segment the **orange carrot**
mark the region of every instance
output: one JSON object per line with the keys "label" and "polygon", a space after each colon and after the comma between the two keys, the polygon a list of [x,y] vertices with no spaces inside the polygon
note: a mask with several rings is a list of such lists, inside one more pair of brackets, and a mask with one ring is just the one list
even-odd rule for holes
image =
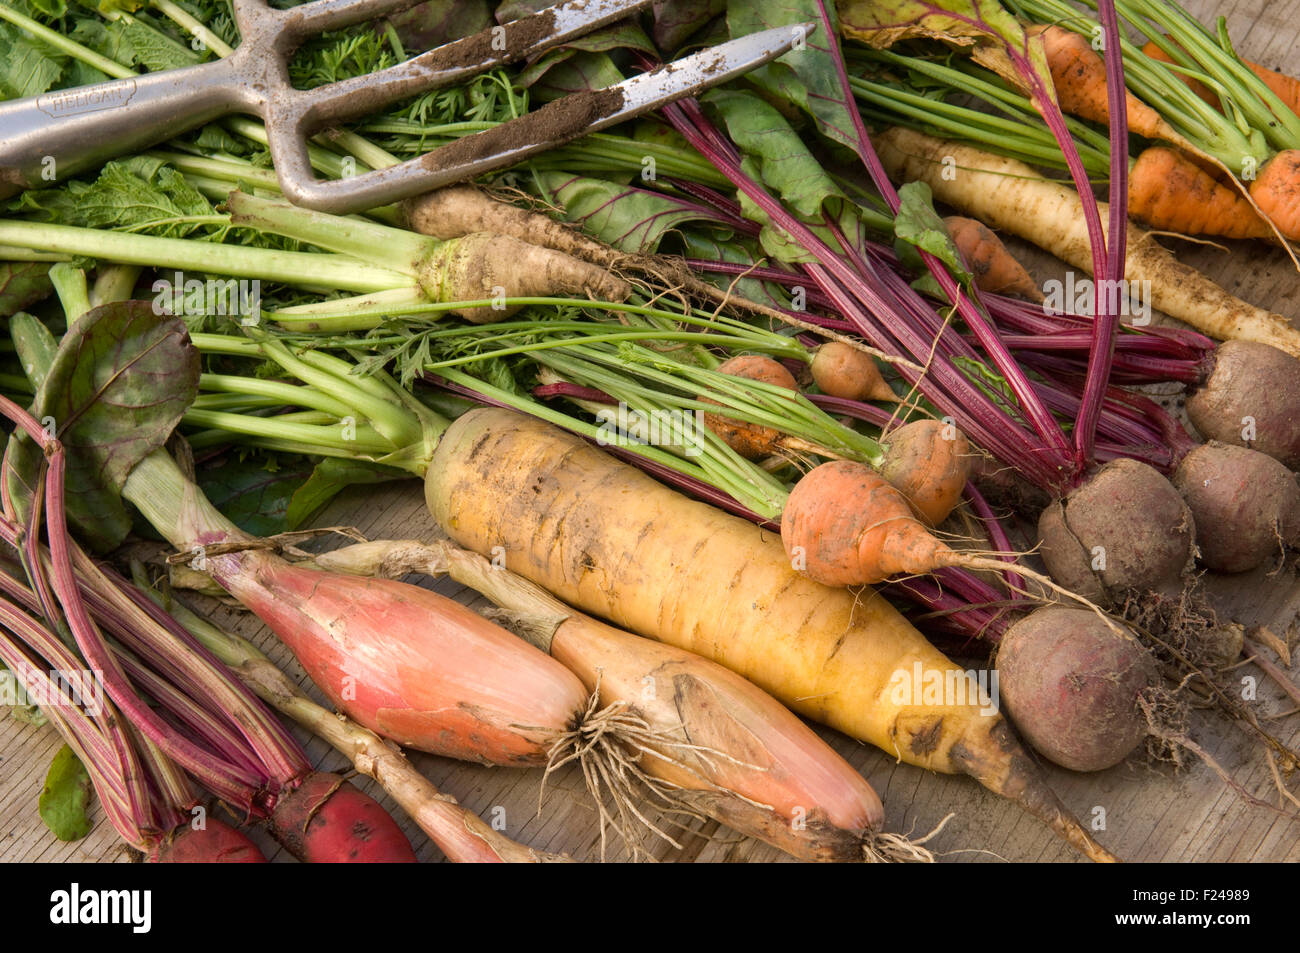
{"label": "orange carrot", "polygon": [[1264,214],[1268,215],[1285,237],[1291,240],[1300,240],[1300,150],[1283,150],[1272,157],[1261,169],[1257,178],[1251,185],[1250,194]]}
{"label": "orange carrot", "polygon": [[[772,454],[778,449],[781,434],[775,429],[734,419],[719,414],[705,413],[704,423],[738,453],[748,459],[756,459]],[[719,372],[772,384],[792,390],[798,389],[795,379],[783,365],[769,357],[758,355],[739,355],[729,359],[718,367]],[[701,397],[706,402],[717,403],[706,397]]]}
{"label": "orange carrot", "polygon": [[1129,216],[1150,228],[1190,235],[1206,234],[1232,238],[1271,238],[1273,234],[1267,223],[1259,216],[1237,189],[1222,183],[1191,159],[1174,149],[1162,146],[1153,146],[1143,151],[1130,169],[1129,186]]}
{"label": "orange carrot", "polygon": [[994,232],[981,222],[962,216],[947,216],[944,221],[978,288],[985,291],[1017,295],[1035,301],[1043,301],[1043,295],[1037,284],[1018,260],[1014,258]]}
{"label": "orange carrot", "polygon": [[937,420],[928,419],[911,422],[888,434],[886,454],[879,473],[911,503],[912,510],[932,527],[943,522],[960,501],[971,470],[973,455],[968,441],[954,425]]}
{"label": "orange carrot", "polygon": [[[1300,116],[1300,79],[1265,67],[1257,63],[1243,59],[1242,62],[1251,69],[1292,112]],[[1204,84],[1192,78],[1180,75],[1180,79],[1187,83],[1194,93],[1215,108],[1219,108],[1219,97]],[[1153,59],[1168,63],[1174,62],[1173,58],[1166,53],[1153,40],[1148,42],[1142,49],[1143,53]]]}
{"label": "orange carrot", "polygon": [[[1195,79],[1174,71],[1177,76],[1200,98],[1214,108],[1219,108],[1219,100],[1217,95],[1203,83]],[[1174,58],[1165,52],[1154,40],[1150,40],[1142,47],[1142,53],[1152,59],[1166,63],[1175,63]],[[1248,64],[1254,69],[1253,64]]]}
{"label": "orange carrot", "polygon": [[883,378],[873,358],[861,350],[841,341],[830,341],[818,347],[811,364],[813,378],[821,392],[834,397],[862,401],[897,401],[897,395]]}
{"label": "orange carrot", "polygon": [[795,485],[782,515],[781,532],[783,544],[794,565],[823,585],[844,586],[877,583],[897,574],[928,573],[942,565],[947,547],[920,525],[903,495],[880,474],[863,465],[850,461],[833,461],[814,468]]}
{"label": "orange carrot", "polygon": [[1271,70],[1250,61],[1245,61],[1248,66],[1293,113],[1300,115],[1300,79],[1277,71]]}
{"label": "orange carrot", "polygon": [[933,535],[916,517],[903,494],[869,466],[852,461],[833,461],[814,468],[794,486],[782,515],[781,540],[793,565],[815,581],[827,586],[855,586],[876,584],[893,576],[923,574],[951,566],[1022,574],[1092,607],[1091,603],[1062,588],[1043,575],[995,558],[954,550]]}
{"label": "orange carrot", "polygon": [[[1108,97],[1103,60],[1084,36],[1057,26],[1034,25],[1026,31],[1031,35],[1041,35],[1049,67],[1061,109],[1069,114],[1104,124],[1109,122]],[[1129,131],[1150,139],[1167,139],[1172,130],[1156,111],[1126,91],[1126,103]]]}

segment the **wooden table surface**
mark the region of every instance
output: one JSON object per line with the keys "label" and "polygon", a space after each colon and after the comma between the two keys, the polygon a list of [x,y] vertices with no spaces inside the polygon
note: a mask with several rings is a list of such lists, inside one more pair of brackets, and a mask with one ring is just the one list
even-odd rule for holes
{"label": "wooden table surface", "polygon": [[[1272,810],[1248,805],[1199,762],[1177,772],[1135,761],[1087,776],[1044,765],[1051,783],[1066,805],[1088,824],[1105,823],[1095,836],[1128,861],[1300,861],[1300,825]],[[1081,861],[1041,823],[969,779],[931,774],[821,727],[818,732],[869,779],[884,802],[888,831],[928,832],[950,813],[956,815],[930,845],[943,861]],[[437,786],[486,819],[502,819],[508,835],[528,845],[585,860],[597,860],[599,841],[594,810],[587,804],[576,769],[552,774],[539,810],[540,771],[484,767],[416,753],[411,758]],[[97,806],[92,833],[80,841],[60,844],[44,827],[35,811],[46,768],[62,742],[53,729],[20,724],[0,709],[0,860],[12,862],[123,861],[130,858]],[[1300,317],[1300,279],[1280,251],[1255,243],[1235,243],[1231,255],[1210,246],[1170,241],[1182,259],[1206,271],[1233,293],[1290,317]],[[1250,59],[1300,75],[1300,0],[1243,0],[1227,3],[1185,0],[1185,5],[1205,22],[1223,14],[1239,51]],[[1280,636],[1288,633],[1300,610],[1300,581],[1290,566],[1204,580],[1219,611],[1247,626],[1267,625]],[[348,491],[320,516],[319,525],[354,525],[371,538],[432,534],[419,486],[413,483]],[[1193,715],[1193,736],[1241,785],[1272,803],[1278,802],[1259,743],[1217,714],[1202,712]],[[681,849],[659,842],[654,856],[667,861],[780,861],[788,858],[766,844],[738,836],[709,821],[674,829]],[[252,616],[206,601],[212,620],[252,638],[295,679],[307,684],[301,668]],[[1233,676],[1254,675],[1260,687],[1255,709],[1262,719],[1295,707],[1251,665]],[[372,781],[361,786],[383,801],[409,834],[421,860],[438,861],[442,856]],[[1039,280],[1063,276],[1065,267],[1048,256],[1009,241]],[[344,769],[345,759],[321,742],[299,734],[312,761],[327,769]],[[1300,746],[1300,715],[1267,722],[1276,734],[1293,747]],[[474,604],[471,594],[452,583],[425,584]],[[258,834],[268,858],[291,861],[280,848]],[[614,843],[607,859],[624,859],[623,849]]]}

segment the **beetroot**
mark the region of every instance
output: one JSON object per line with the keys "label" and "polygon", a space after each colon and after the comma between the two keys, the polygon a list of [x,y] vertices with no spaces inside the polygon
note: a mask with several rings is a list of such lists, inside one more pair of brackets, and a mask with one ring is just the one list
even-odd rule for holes
{"label": "beetroot", "polygon": [[202,828],[186,826],[173,833],[173,836],[158,844],[149,854],[149,861],[155,863],[267,863],[266,859],[256,845],[240,831],[214,818],[208,817]]}
{"label": "beetroot", "polygon": [[1099,615],[1089,610],[1053,606],[1040,609],[1013,625],[1001,639],[997,656],[998,685],[1002,704],[1015,725],[1036,750],[1055,763],[1075,771],[1093,771],[1111,767],[1132,753],[1148,733],[1146,720],[1137,702],[1142,692],[1155,683],[1157,675],[1152,658],[1130,633],[1113,631]]}
{"label": "beetroot", "polygon": [[1197,430],[1208,440],[1255,449],[1280,461],[1290,469],[1300,469],[1300,360],[1274,347],[1262,343],[1234,340],[1219,345],[1215,353],[1213,369],[1205,382],[1187,399],[1186,412]]}
{"label": "beetroot", "polygon": [[1253,450],[1212,441],[1192,451],[1183,460],[1173,479],[1193,514],[1201,562],[1210,569],[1225,572],[1247,572],[1295,542],[1300,534],[1300,488],[1293,473],[1274,458]]}
{"label": "beetroot", "polygon": [[388,813],[374,800],[337,775],[313,771],[292,791],[278,800],[270,820],[271,833],[296,857],[307,863],[415,863],[416,859],[409,842]]}
{"label": "beetroot", "polygon": [[1038,527],[1041,554],[1053,578],[1061,585],[1104,605],[1123,592],[1157,592],[1175,594],[1182,589],[1182,576],[1193,564],[1195,519],[1175,487],[1154,468],[1130,459],[1119,459],[1101,468],[1090,480],[1063,499],[1048,506],[1041,515]]}

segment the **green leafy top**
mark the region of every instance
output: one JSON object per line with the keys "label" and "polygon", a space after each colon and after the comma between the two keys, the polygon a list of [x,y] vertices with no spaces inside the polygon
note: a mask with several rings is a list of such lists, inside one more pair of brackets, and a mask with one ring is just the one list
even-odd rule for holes
{"label": "green leafy top", "polygon": [[[163,445],[198,392],[199,358],[180,319],[157,316],[147,302],[130,301],[106,304],[83,315],[68,329],[37,392],[32,414],[52,429],[66,450],[67,512],[91,546],[104,552],[121,544],[131,526],[119,490],[138,461]],[[25,499],[36,482],[41,452],[27,437],[14,437],[10,447],[17,484],[15,499]]]}

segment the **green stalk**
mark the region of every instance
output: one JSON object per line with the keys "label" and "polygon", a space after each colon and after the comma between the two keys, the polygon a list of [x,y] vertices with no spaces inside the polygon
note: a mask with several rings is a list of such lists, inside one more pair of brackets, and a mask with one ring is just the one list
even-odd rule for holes
{"label": "green stalk", "polygon": [[[1059,145],[1043,125],[1040,116],[1029,98],[980,66],[963,61],[959,68],[921,56],[904,56],[889,50],[862,50],[854,59],[866,67],[881,63],[924,76],[940,85],[945,95],[952,92],[975,97],[999,110],[1005,118],[946,101],[933,99],[894,83],[851,77],[849,82],[857,97],[906,114],[917,129],[926,124],[946,137],[981,142],[985,147],[1036,164],[1064,167]],[[1104,179],[1109,173],[1109,139],[1085,123],[1067,115],[1066,123],[1090,173]],[[885,121],[897,121],[891,115]]]}
{"label": "green stalk", "polygon": [[[1148,57],[1136,46],[1123,38],[1121,45],[1127,86],[1137,97],[1160,113],[1178,133],[1231,169],[1240,169],[1244,160],[1249,158],[1262,163],[1268,152],[1264,137],[1259,131],[1240,127],[1205,103],[1165,65]],[[1046,23],[1053,23],[1086,34],[1097,22],[1061,0],[1009,0],[1009,5],[1027,18]],[[1122,2],[1117,2],[1117,9],[1128,22],[1133,22],[1124,11]],[[1144,29],[1142,23],[1134,23],[1139,29]]]}
{"label": "green stalk", "polygon": [[[439,376],[484,395],[503,404],[600,442],[608,433],[599,426],[566,415],[544,404],[502,389],[454,369],[439,371]],[[628,444],[624,449],[687,476],[720,487],[755,512],[769,519],[778,518],[784,503],[785,494],[783,486],[780,491],[761,495],[749,492],[742,486],[722,486],[705,468],[655,446]]]}
{"label": "green stalk", "polygon": [[[687,437],[686,444],[677,454],[690,454],[702,472],[704,481],[725,491],[759,513],[779,513],[787,494],[785,487],[766,472],[740,456],[716,434],[701,422]],[[574,382],[600,389],[631,410],[649,414],[686,410],[694,413],[698,422],[700,412],[717,411],[719,407],[688,400],[675,399],[673,395],[641,386],[622,376],[572,360],[568,354],[549,353],[540,360]],[[641,445],[629,442],[624,448],[635,453],[643,453]]]}
{"label": "green stalk", "polygon": [[1221,99],[1239,109],[1253,128],[1259,130],[1274,147],[1280,150],[1300,147],[1300,120],[1235,53],[1201,24],[1176,6],[1145,0],[1118,0],[1117,6],[1127,19],[1146,33],[1164,49],[1167,45],[1159,32],[1149,30],[1139,19],[1144,17],[1155,23],[1201,66]]}
{"label": "green stalk", "polygon": [[58,262],[69,261],[73,256],[57,253],[51,253],[36,251],[29,248],[0,244],[0,260],[9,261],[42,262]]}
{"label": "green stalk", "polygon": [[423,263],[438,251],[443,243],[407,230],[371,223],[355,217],[337,216],[300,208],[287,202],[271,200],[235,190],[227,201],[232,223],[306,242],[417,279],[421,277]]}
{"label": "green stalk", "polygon": [[68,263],[58,263],[50,268],[48,276],[64,310],[69,324],[79,318],[91,309],[89,290],[85,271]]}
{"label": "green stalk", "polygon": [[191,425],[222,430],[235,434],[285,440],[307,445],[327,447],[354,455],[375,458],[384,457],[399,449],[371,428],[361,424],[355,425],[355,436],[345,436],[342,425],[318,426],[284,422],[275,417],[265,417],[192,409],[185,414],[185,420]]}
{"label": "green stalk", "polygon": [[171,0],[150,0],[150,5],[161,12],[183,29],[198,39],[217,56],[223,58],[233,53],[233,49],[201,22]]}
{"label": "green stalk", "polygon": [[344,417],[359,414],[369,419],[374,428],[398,447],[419,441],[424,433],[418,422],[392,400],[392,395],[378,396],[360,383],[366,379],[349,374],[344,377],[301,359],[282,343],[266,336],[257,340],[265,355],[301,381],[319,388],[324,394],[340,395],[340,402],[344,408]]}
{"label": "green stalk", "polygon": [[[295,424],[286,418],[239,417],[235,414],[228,418],[202,413],[187,418],[192,425],[220,429],[260,439],[309,444],[317,441],[337,453],[347,453],[423,474],[437,440],[450,422],[422,404],[383,373],[361,376],[354,364],[315,350],[296,352],[271,336],[257,332],[255,341],[221,335],[194,333],[190,339],[203,353],[268,359],[308,386],[302,389],[289,385],[264,391],[295,402],[326,411],[333,407],[344,412],[332,426],[315,428]],[[356,440],[344,439],[341,422],[355,415],[369,421],[368,425],[355,422]]]}
{"label": "green stalk", "polygon": [[126,234],[99,229],[0,219],[0,245],[10,244],[43,252],[56,253],[164,269],[188,270],[200,274],[217,274],[274,281],[309,289],[326,287],[358,292],[371,292],[412,286],[409,276],[341,255],[284,251],[195,240]]}
{"label": "green stalk", "polygon": [[238,376],[205,373],[200,376],[200,385],[201,390],[245,398],[251,396],[268,398],[271,405],[288,404],[310,407],[341,419],[356,411],[344,401],[339,400],[314,388],[290,384],[278,381]]}
{"label": "green stalk", "polygon": [[[551,150],[530,161],[528,165],[574,171],[574,161],[590,155],[607,161],[596,167],[609,171],[610,162],[622,169],[639,173],[643,168],[643,157],[653,157],[659,174],[721,188],[729,188],[730,182],[708,162],[661,143],[636,140],[608,133],[594,133],[566,146]],[[502,122],[486,121],[472,121],[427,125],[397,118],[387,118],[366,123],[362,128],[369,133],[407,137],[411,140],[406,151],[410,155],[419,155],[448,142],[499,126]],[[430,143],[429,139],[440,139],[446,142]]]}
{"label": "green stalk", "polygon": [[[634,385],[638,400],[665,400],[682,410],[717,413],[721,402],[727,416],[772,429],[843,456],[878,466],[883,459],[883,449],[874,441],[840,424],[810,403],[803,395],[782,387],[668,360],[663,355],[635,346],[619,349],[578,344],[565,349],[558,358],[548,353],[539,355],[538,360],[556,366],[568,362],[568,373],[587,377],[586,383],[619,397],[607,388],[614,386],[629,394],[632,390],[618,379],[630,373],[651,382],[649,386]],[[566,360],[569,355],[588,363],[588,367],[576,366]],[[589,365],[593,362],[607,369],[608,373],[594,374]],[[707,393],[714,404],[700,398],[700,392]]]}
{"label": "green stalk", "polygon": [[91,306],[97,306],[107,303],[130,299],[142,270],[138,265],[107,264],[97,269],[95,282],[90,295]]}
{"label": "green stalk", "polygon": [[229,158],[204,157],[180,152],[154,150],[144,154],[165,162],[188,177],[192,175],[209,176],[216,179],[233,183],[244,182],[278,192],[280,188],[278,179],[273,170]]}
{"label": "green stalk", "polygon": [[269,410],[285,406],[284,402],[279,400],[246,396],[238,393],[225,393],[218,391],[209,393],[200,393],[191,405],[192,409],[222,411],[236,413],[247,413],[257,410]]}

